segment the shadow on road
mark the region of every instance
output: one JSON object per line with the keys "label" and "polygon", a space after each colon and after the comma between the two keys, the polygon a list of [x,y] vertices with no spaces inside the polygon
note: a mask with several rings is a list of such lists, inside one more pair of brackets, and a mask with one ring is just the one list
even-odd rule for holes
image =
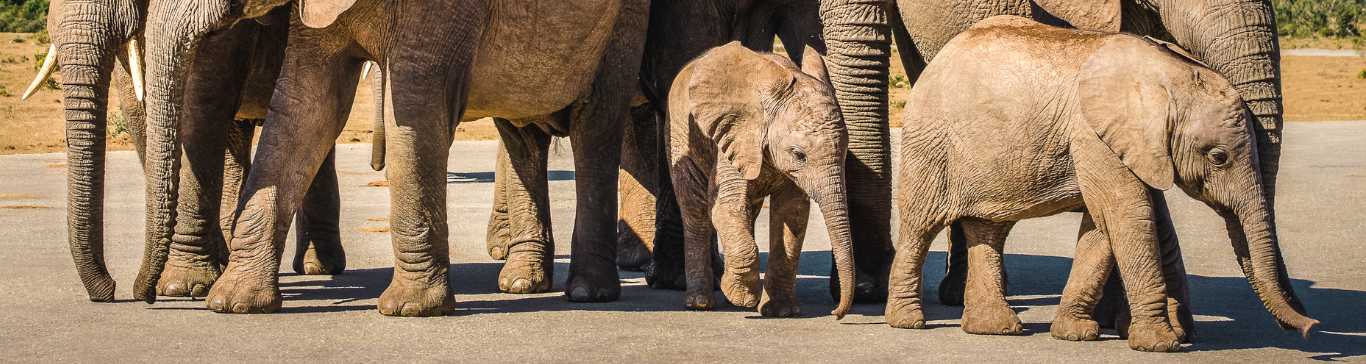
{"label": "shadow on road", "polygon": [[[1312,281],[1294,280],[1293,284],[1312,317],[1322,322],[1306,341],[1294,332],[1281,331],[1243,277],[1214,277],[1191,275],[1189,279],[1199,335],[1194,345],[1184,350],[1205,351],[1271,347],[1321,354],[1312,358],[1326,360],[1366,356],[1366,318],[1360,313],[1366,292],[1315,287]],[[606,303],[569,303],[562,292],[569,264],[555,263],[555,284],[548,294],[520,295],[498,293],[497,278],[504,262],[454,263],[451,274],[452,289],[457,299],[457,315],[549,311],[683,311],[683,291],[654,290],[643,284],[642,273],[621,271],[623,286],[620,300]],[[334,302],[327,306],[287,307],[281,313],[331,312],[375,309],[373,304],[351,304],[357,301],[376,298],[385,290],[392,276],[392,268],[351,270],[328,279],[281,283],[281,290],[286,300],[320,300]],[[1006,265],[1010,280],[1011,305],[1021,311],[1057,305],[1071,265],[1071,259],[1063,257],[1007,254]],[[807,319],[829,319],[826,314],[836,306],[828,291],[831,256],[829,251],[803,252],[799,266],[797,292]],[[961,318],[962,308],[945,306],[938,302],[935,290],[944,273],[945,253],[932,251],[926,262],[926,318],[932,321],[931,327],[952,327],[958,324],[944,322]],[[731,306],[718,291],[716,311],[756,313],[752,318],[761,318],[754,308]],[[882,316],[885,308],[883,304],[854,305],[852,315]],[[1027,335],[1048,335],[1047,323],[1026,323]],[[563,261],[569,256],[556,256]]]}

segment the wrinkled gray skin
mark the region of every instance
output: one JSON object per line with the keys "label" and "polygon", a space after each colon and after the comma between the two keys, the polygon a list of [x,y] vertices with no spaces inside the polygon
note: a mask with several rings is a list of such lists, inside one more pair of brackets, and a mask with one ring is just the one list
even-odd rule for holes
{"label": "wrinkled gray skin", "polygon": [[1018,220],[1061,213],[1086,205],[1075,261],[1052,330],[1053,337],[1070,340],[1095,340],[1100,328],[1090,315],[1110,271],[1117,268],[1123,277],[1132,316],[1127,332],[1130,348],[1145,351],[1178,351],[1184,332],[1175,317],[1176,300],[1168,295],[1156,225],[1157,191],[1176,186],[1225,217],[1234,251],[1256,293],[1281,324],[1306,334],[1317,322],[1291,303],[1293,297],[1277,267],[1278,243],[1268,201],[1263,195],[1254,125],[1256,119],[1231,83],[1215,71],[1169,50],[1166,45],[1123,34],[1058,29],[1012,15],[982,20],[944,46],[937,59],[927,67],[907,100],[899,177],[901,229],[886,314],[889,325],[902,328],[925,328],[921,294],[923,263],[933,237],[955,220],[961,222],[969,253],[962,328],[976,334],[1021,334],[1021,323],[1004,299],[1002,248],[1011,227]]}
{"label": "wrinkled gray skin", "polygon": [[[344,126],[363,61],[372,60],[381,65],[388,88],[385,161],[394,203],[391,220],[396,259],[394,280],[378,301],[381,314],[421,316],[451,313],[455,303],[450,291],[445,194],[445,165],[452,134],[459,120],[491,116],[507,118],[499,124],[512,155],[512,164],[527,168],[526,174],[510,178],[544,185],[546,143],[534,133],[545,127],[567,128],[574,148],[579,199],[567,293],[571,301],[610,301],[621,292],[614,264],[615,185],[620,154],[620,121],[626,116],[630,86],[638,71],[646,8],[640,1],[603,1],[591,3],[439,1],[305,0],[292,6],[289,46],[254,163],[259,172],[248,177],[236,215],[228,267],[205,299],[210,309],[221,312],[249,313],[278,311],[281,302],[276,270],[291,215],[300,208],[303,190],[328,155],[329,147]],[[186,62],[205,55],[207,42],[229,27],[260,17],[284,1],[153,3],[149,9],[148,47],[148,146],[148,173],[175,174],[180,108],[176,100],[185,96]],[[514,287],[549,288],[554,246],[543,244],[515,250],[499,279]],[[543,188],[516,209],[532,218],[549,214]],[[165,253],[169,236],[164,224],[149,225],[149,251]],[[148,180],[149,196],[176,196],[176,184]],[[149,202],[149,212],[164,222],[175,199]],[[156,278],[158,264],[144,266],[143,277]],[[550,234],[547,220],[537,229],[526,234]],[[509,138],[512,128],[526,137]],[[544,81],[527,85],[525,78]]]}
{"label": "wrinkled gray skin", "polygon": [[[772,53],[758,54],[735,42],[709,51],[680,71],[670,95],[668,123],[669,167],[680,197],[679,204],[683,215],[688,286],[684,305],[690,309],[713,309],[712,237],[716,235],[726,258],[720,286],[728,299],[737,306],[755,307],[765,316],[791,317],[802,315],[795,291],[797,267],[809,212],[809,201],[814,198],[824,214],[837,264],[845,281],[839,307],[832,313],[842,319],[853,300],[853,265],[848,226],[848,210],[845,202],[843,161],[847,139],[832,90],[828,87],[823,60],[814,50],[807,48],[801,69],[787,59]],[[767,196],[771,205],[771,250],[762,288],[759,277],[759,256],[754,236],[754,222]]]}
{"label": "wrinkled gray skin", "polygon": [[[891,201],[890,139],[887,118],[887,81],[891,40],[896,38],[908,78],[914,82],[925,65],[948,40],[977,21],[996,15],[1034,16],[1049,24],[1069,24],[1082,29],[1121,30],[1172,42],[1190,51],[1193,57],[1230,78],[1255,114],[1264,192],[1274,211],[1275,177],[1279,159],[1282,104],[1279,69],[1279,48],[1271,3],[1264,0],[1043,0],[1033,7],[1028,0],[898,0],[893,3],[882,0],[833,0],[824,2],[821,9],[833,81],[850,134],[848,166],[851,213],[868,217],[853,219],[855,249],[862,270],[876,271],[874,266],[864,265],[865,253],[890,251],[890,215]],[[961,284],[946,284],[947,302],[961,295]],[[962,280],[962,269],[952,269],[946,283]],[[1277,256],[1277,269],[1284,273],[1283,260]],[[951,267],[961,267],[961,259],[952,258]]]}
{"label": "wrinkled gray skin", "polygon": [[[189,166],[181,188],[186,191],[174,227],[177,233],[164,274],[156,283],[156,292],[169,296],[204,296],[226,262],[225,239],[239,188],[246,174],[254,121],[262,120],[279,66],[284,42],[252,41],[222,42],[236,54],[251,56],[250,61],[240,58],[197,65],[193,74],[187,126],[197,131],[183,163]],[[74,260],[92,301],[113,301],[114,283],[103,262],[102,205],[106,112],[111,75],[119,86],[122,110],[140,159],[145,155],[145,117],[143,103],[136,98],[128,74],[128,41],[142,39],[147,2],[130,0],[60,0],[49,5],[49,27],[63,76],[69,147],[69,240]],[[345,268],[336,227],[336,187],[314,189],[309,197],[332,208],[331,217],[299,216],[308,227],[300,244],[317,246],[328,255],[295,262],[295,270],[302,274],[338,273]],[[269,37],[272,32],[283,35],[278,26],[273,30],[251,24],[244,37]],[[145,290],[134,296],[151,301],[155,297]]]}

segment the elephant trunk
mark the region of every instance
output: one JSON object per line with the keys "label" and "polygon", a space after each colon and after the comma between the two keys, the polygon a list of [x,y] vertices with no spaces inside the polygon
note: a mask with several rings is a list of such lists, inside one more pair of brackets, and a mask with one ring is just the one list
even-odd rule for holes
{"label": "elephant trunk", "polygon": [[228,13],[227,2],[161,2],[158,7],[150,9],[147,32],[146,97],[147,134],[145,170],[146,178],[146,246],[143,263],[133,290],[135,299],[151,303],[156,299],[155,288],[168,258],[177,207],[181,153],[179,134],[182,100],[196,48],[209,30],[222,23]]}
{"label": "elephant trunk", "polygon": [[[114,298],[115,282],[110,275],[104,260],[103,221],[104,179],[108,90],[118,47],[128,35],[113,22],[90,21],[92,17],[110,19],[115,14],[79,14],[75,16],[54,17],[50,25],[54,35],[52,51],[60,63],[66,121],[68,180],[68,239],[72,256],[79,275],[91,301],[112,302]],[[64,4],[62,9],[52,9],[61,14],[67,7],[80,6],[84,9],[99,9],[88,2],[73,1]],[[108,13],[117,9],[102,9]]]}
{"label": "elephant trunk", "polygon": [[1303,307],[1297,304],[1298,299],[1288,285],[1288,279],[1282,265],[1278,266],[1280,254],[1273,220],[1266,206],[1265,200],[1257,196],[1252,203],[1235,204],[1232,210],[1220,213],[1225,219],[1236,256],[1247,279],[1266,307],[1273,315],[1284,329],[1299,331],[1307,339],[1310,328],[1320,322],[1305,316]]}
{"label": "elephant trunk", "polygon": [[[851,228],[859,234],[853,237],[855,246],[860,250],[860,257],[888,257],[891,250],[891,197],[892,185],[888,104],[888,84],[891,38],[889,4],[882,0],[823,0],[820,7],[824,38],[826,42],[828,73],[846,124],[848,135],[848,151],[845,167],[848,184],[848,207],[851,220],[859,225]],[[862,265],[874,270],[886,262],[862,261]]]}
{"label": "elephant trunk", "polygon": [[850,228],[849,208],[845,190],[845,180],[843,168],[831,168],[832,171],[816,181],[818,185],[806,190],[813,191],[812,196],[822,212],[827,228],[840,284],[840,295],[838,307],[831,313],[841,320],[849,310],[852,304],[855,287],[855,266]]}
{"label": "elephant trunk", "polygon": [[373,170],[378,171],[383,170],[385,166],[386,148],[385,123],[384,119],[385,111],[385,68],[373,62],[366,66],[368,70],[373,66],[370,73],[372,90],[372,98],[374,102],[373,127],[372,140],[372,156],[371,165]]}

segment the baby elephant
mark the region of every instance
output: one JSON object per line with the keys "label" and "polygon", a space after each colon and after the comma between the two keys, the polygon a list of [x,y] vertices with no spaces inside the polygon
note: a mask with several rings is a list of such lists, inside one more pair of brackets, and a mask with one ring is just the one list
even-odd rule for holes
{"label": "baby elephant", "polygon": [[1055,338],[1094,341],[1099,328],[1090,315],[1109,271],[1118,263],[1132,313],[1128,339],[1131,349],[1150,351],[1179,350],[1180,330],[1172,325],[1154,222],[1154,192],[1176,185],[1192,197],[1204,202],[1226,219],[1234,251],[1261,300],[1282,325],[1306,333],[1317,321],[1304,316],[1275,264],[1278,247],[1275,227],[1263,196],[1250,111],[1229,82],[1219,74],[1160,45],[1131,35],[1051,28],[1026,19],[1006,16],[987,19],[949,42],[920,77],[906,104],[899,182],[901,228],[886,314],[889,325],[902,328],[923,328],[921,271],[931,240],[950,222],[962,219],[967,241],[969,265],[962,322],[964,331],[980,334],[1019,334],[1021,322],[1003,298],[1001,254],[1006,235],[1016,221],[1087,207],[1071,274],[1051,330]]}
{"label": "baby elephant", "polygon": [[[733,305],[758,308],[763,316],[799,316],[801,311],[795,295],[796,271],[808,218],[810,194],[823,211],[842,289],[839,307],[832,313],[841,319],[851,306],[854,274],[845,187],[844,159],[848,135],[821,57],[810,47],[805,48],[801,69],[781,55],[753,52],[736,42],[712,49],[685,67],[678,75],[669,94],[668,125],[669,164],[684,222],[687,309],[709,309],[713,307],[712,236],[719,232],[719,243],[724,252],[725,268],[720,287]],[[760,286],[758,252],[754,236],[754,222],[766,196],[770,196],[770,252],[764,288]]]}

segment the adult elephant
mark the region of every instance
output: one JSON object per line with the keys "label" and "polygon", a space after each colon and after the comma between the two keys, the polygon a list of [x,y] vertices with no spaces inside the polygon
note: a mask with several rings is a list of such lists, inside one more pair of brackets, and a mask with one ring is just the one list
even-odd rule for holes
{"label": "adult elephant", "polygon": [[[171,223],[175,232],[164,274],[152,282],[158,295],[204,297],[227,261],[225,239],[242,182],[248,174],[250,148],[255,126],[264,117],[284,52],[285,12],[262,19],[266,25],[256,22],[240,24],[214,44],[223,57],[195,64],[189,74],[185,106],[188,132],[182,164],[187,166],[180,181],[179,209]],[[112,302],[115,285],[103,260],[103,182],[106,115],[111,79],[119,87],[121,109],[140,159],[145,156],[145,120],[141,71],[147,0],[58,0],[49,5],[48,27],[54,42],[34,84],[44,82],[54,68],[61,67],[67,122],[68,154],[68,204],[69,242],[79,275],[92,301]],[[345,261],[337,225],[338,200],[335,173],[329,162],[310,190],[308,208],[300,216],[299,250],[293,269],[300,274],[335,274],[344,271]],[[152,300],[156,296],[147,292],[135,292],[137,299]]]}
{"label": "adult elephant", "polygon": [[[254,162],[258,172],[249,176],[236,214],[229,265],[206,299],[210,308],[220,312],[273,312],[282,304],[275,271],[290,216],[298,209],[308,180],[322,163],[345,120],[363,60],[375,60],[384,72],[393,117],[386,120],[386,160],[391,185],[393,238],[396,256],[394,280],[379,300],[380,312],[391,315],[432,315],[449,313],[454,306],[449,287],[445,202],[445,166],[453,131],[460,120],[488,116],[505,117],[498,125],[510,150],[533,150],[512,155],[514,165],[532,171],[545,168],[546,129],[567,131],[574,147],[578,201],[570,270],[565,292],[571,301],[610,301],[620,296],[620,285],[613,262],[615,233],[615,190],[620,150],[620,121],[624,118],[638,68],[646,18],[644,0],[608,0],[585,3],[449,0],[444,1],[302,0],[292,10],[289,48]],[[181,107],[188,63],[202,56],[207,41],[234,24],[258,17],[286,3],[282,0],[153,3],[149,8],[148,47],[148,174],[176,176]],[[531,287],[549,284],[554,252],[542,244],[515,261],[513,284]],[[165,253],[170,234],[164,223],[175,206],[174,198],[161,198],[148,204],[158,223],[149,225],[149,250]],[[174,196],[176,184],[149,179],[148,196]],[[140,274],[140,288],[158,275],[158,262],[152,259]],[[526,200],[548,211],[542,191],[533,192]]]}
{"label": "adult elephant", "polygon": [[[1027,0],[899,0],[893,3],[875,0],[833,0],[823,4],[822,11],[832,76],[850,132],[850,205],[876,209],[867,213],[879,219],[852,219],[856,247],[886,247],[887,213],[890,209],[889,132],[887,126],[887,75],[892,37],[896,38],[908,78],[914,81],[944,43],[977,21],[996,15],[1030,16],[1048,23],[1091,29],[1132,32],[1175,43],[1190,51],[1191,55],[1229,78],[1247,102],[1259,121],[1257,128],[1264,194],[1273,206],[1280,147],[1282,108],[1279,74],[1279,55],[1272,7],[1269,1],[1219,0],[1202,1],[1182,0],[1039,0],[1036,4]],[[1283,259],[1277,254],[1277,269],[1284,273]],[[1290,291],[1291,302],[1298,303]]]}

